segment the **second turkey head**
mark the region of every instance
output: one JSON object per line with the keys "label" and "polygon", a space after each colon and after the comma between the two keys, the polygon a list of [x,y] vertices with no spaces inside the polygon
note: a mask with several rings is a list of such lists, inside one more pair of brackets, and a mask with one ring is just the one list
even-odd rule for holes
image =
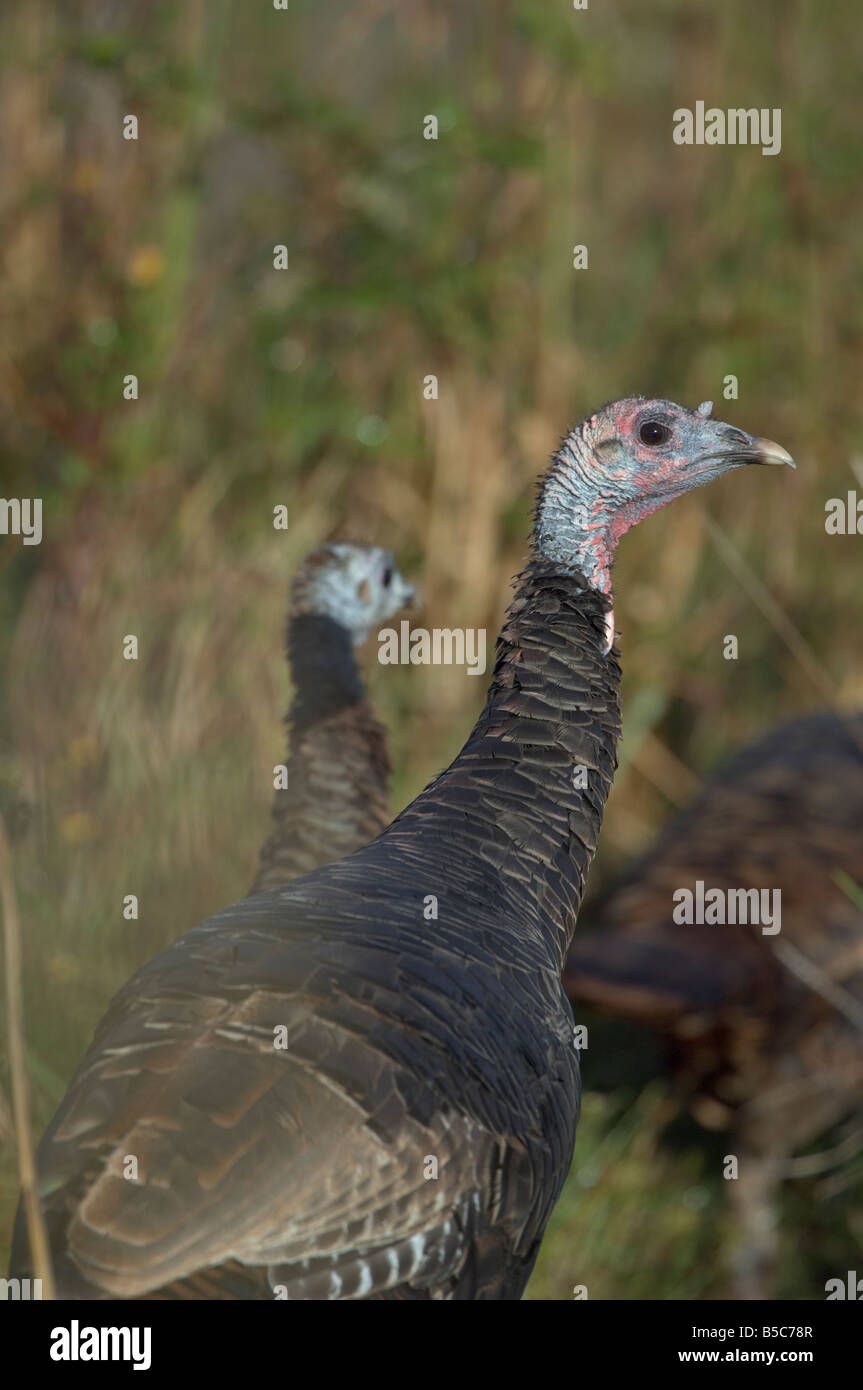
{"label": "second turkey head", "polygon": [[306,615],[329,618],[348,630],[355,644],[362,643],[376,625],[414,602],[417,593],[397,569],[392,552],[378,547],[355,543],[331,543],[321,547],[310,555],[295,576],[292,588],[292,616]]}

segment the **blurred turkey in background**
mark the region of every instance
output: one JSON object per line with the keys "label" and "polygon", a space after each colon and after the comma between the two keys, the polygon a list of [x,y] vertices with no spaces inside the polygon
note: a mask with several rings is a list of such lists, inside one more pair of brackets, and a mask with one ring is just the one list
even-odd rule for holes
{"label": "blurred turkey in background", "polygon": [[319,546],[303,563],[292,581],[286,636],[286,655],[295,694],[285,719],[288,747],[286,763],[278,767],[271,814],[273,829],[260,851],[258,871],[249,892],[264,891],[354,852],[375,837],[389,822],[389,784],[391,769],[385,731],[367,700],[354,650],[385,620],[414,601],[416,594],[397,569],[391,551],[352,543]]}
{"label": "blurred turkey in background", "polygon": [[[578,1019],[581,1003],[650,1027],[668,1041],[669,1059],[681,1097],[705,1127],[729,1130],[728,1151],[738,1160],[726,1187],[735,1218],[730,1253],[731,1288],[740,1299],[773,1296],[778,1245],[776,1200],[782,1179],[834,1173],[820,1185],[823,1194],[844,1192],[850,1180],[847,1170],[863,1149],[863,717],[820,713],[785,724],[734,756],[685,810],[673,818],[649,852],[581,921],[563,976]],[[694,893],[699,880],[706,891],[758,890],[780,895],[781,915],[767,926],[733,921],[680,923],[680,889]],[[613,1034],[603,1036],[605,1086],[632,1078],[625,1052],[617,1053]],[[853,1123],[819,1154],[791,1157],[850,1115]],[[583,1072],[590,1085],[590,1051]]]}

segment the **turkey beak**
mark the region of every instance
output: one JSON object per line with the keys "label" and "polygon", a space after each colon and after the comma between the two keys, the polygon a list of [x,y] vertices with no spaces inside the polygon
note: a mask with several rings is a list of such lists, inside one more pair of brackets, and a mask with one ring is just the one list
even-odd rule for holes
{"label": "turkey beak", "polygon": [[786,465],[796,470],[796,463],[790,454],[779,444],[768,439],[758,437],[753,440],[754,454],[753,462],[760,464]]}
{"label": "turkey beak", "polygon": [[787,465],[796,468],[793,458],[782,446],[769,439],[753,436],[732,426],[719,423],[716,428],[716,433],[721,446],[720,454],[713,456],[720,460],[725,460],[724,468],[755,464]]}
{"label": "turkey beak", "polygon": [[695,486],[737,468],[754,464],[786,464],[792,468],[796,466],[790,454],[780,445],[768,439],[755,436],[728,424],[710,419],[708,414],[710,403],[706,402],[693,413],[696,419],[695,427],[690,436],[695,447],[689,459],[681,459],[681,471],[685,473],[684,489]]}

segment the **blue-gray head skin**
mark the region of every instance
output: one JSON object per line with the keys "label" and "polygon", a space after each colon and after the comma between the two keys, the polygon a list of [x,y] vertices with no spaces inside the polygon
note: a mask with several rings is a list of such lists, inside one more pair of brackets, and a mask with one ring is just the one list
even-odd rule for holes
{"label": "blue-gray head skin", "polygon": [[349,631],[355,644],[361,644],[375,626],[414,602],[417,593],[396,568],[392,552],[377,547],[354,543],[331,543],[321,547],[310,555],[297,572],[292,585],[291,608],[293,617],[303,614],[329,617]]}
{"label": "blue-gray head skin", "polygon": [[[619,537],[645,517],[680,495],[734,469],[753,464],[795,464],[782,446],[711,418],[712,402],[703,402],[694,412],[665,399],[629,398],[610,404],[575,427],[565,438],[541,484],[536,511],[533,542],[535,554],[567,570],[578,570],[590,585],[611,598],[611,568]],[[613,639],[613,615],[609,609],[608,647]]]}

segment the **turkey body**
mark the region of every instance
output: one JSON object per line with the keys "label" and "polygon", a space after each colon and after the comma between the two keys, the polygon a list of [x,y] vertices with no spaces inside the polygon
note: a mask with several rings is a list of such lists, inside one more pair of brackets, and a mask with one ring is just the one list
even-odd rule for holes
{"label": "turkey body", "polygon": [[[343,861],[220,912],[139,971],[114,1000],[39,1150],[39,1166],[59,1288],[65,1297],[332,1297],[518,1298],[534,1263],[540,1237],[570,1163],[578,1109],[578,1056],[559,974],[615,764],[618,663],[602,650],[607,602],[574,579],[541,572],[531,575],[509,616],[486,709],[461,755],[375,842]],[[591,797],[572,788],[573,763],[592,769]],[[133,1157],[138,1178],[125,1176]]]}
{"label": "turkey body", "polygon": [[[64,1297],[516,1299],[521,1296],[571,1159],[579,1104],[579,1070],[572,1015],[560,978],[617,761],[620,671],[614,650],[610,568],[617,539],[627,528],[682,492],[747,463],[788,463],[786,451],[710,418],[709,402],[692,412],[670,402],[634,398],[605,407],[568,433],[539,488],[530,557],[504,622],[486,703],[460,755],[374,841],[348,857],[227,908],[185,936],[137,973],[113,1001],[38,1150],[39,1181],[59,1292]],[[12,1266],[22,1276],[30,1265],[23,1219],[18,1218]]]}
{"label": "turkey body", "polygon": [[[650,851],[600,903],[590,921],[599,930],[581,934],[569,952],[564,978],[571,1000],[653,1026],[669,1040],[676,1079],[697,1117],[709,1127],[729,1129],[737,1141],[741,1172],[728,1187],[740,1210],[733,1283],[739,1297],[764,1297],[769,1289],[776,1254],[774,1205],[777,1185],[792,1170],[791,1155],[863,1104],[863,912],[853,886],[860,885],[863,862],[863,716],[817,713],[776,728],[729,761],[688,808],[672,819]],[[700,881],[708,888],[766,890],[781,893],[780,930],[766,932],[754,925],[680,925],[673,920],[675,893]]]}

